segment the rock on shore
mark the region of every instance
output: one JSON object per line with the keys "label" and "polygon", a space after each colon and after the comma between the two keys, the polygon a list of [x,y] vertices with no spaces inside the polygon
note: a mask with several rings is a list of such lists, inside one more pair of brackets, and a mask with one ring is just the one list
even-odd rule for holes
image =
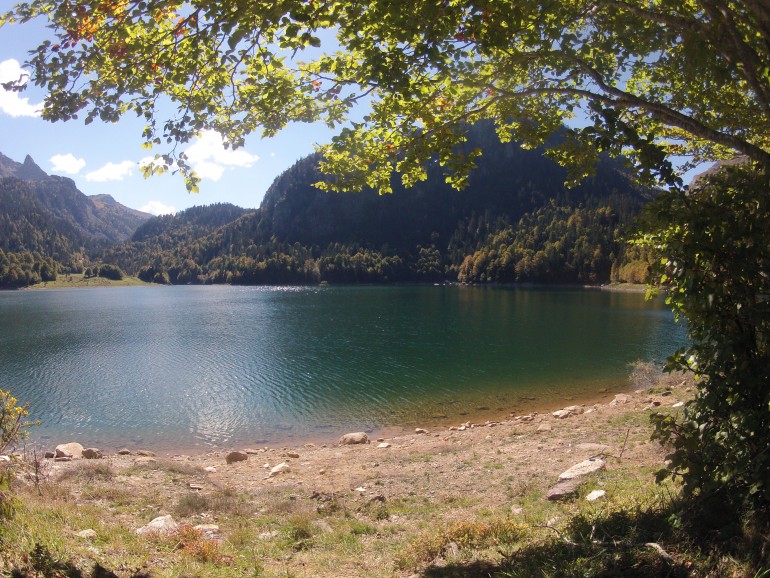
{"label": "rock on shore", "polygon": [[74,442],[69,442],[71,443],[60,444],[56,446],[54,453],[56,458],[61,458],[78,459],[82,458],[84,447],[80,443]]}
{"label": "rock on shore", "polygon": [[349,433],[342,436],[339,441],[339,445],[369,444],[370,440],[369,436],[364,432],[355,432],[353,433]]}

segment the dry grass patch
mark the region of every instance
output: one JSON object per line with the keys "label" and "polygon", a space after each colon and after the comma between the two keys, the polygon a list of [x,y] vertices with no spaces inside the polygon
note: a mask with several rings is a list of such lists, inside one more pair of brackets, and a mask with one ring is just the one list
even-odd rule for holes
{"label": "dry grass patch", "polygon": [[56,477],[57,483],[88,484],[96,482],[109,482],[114,478],[115,472],[110,464],[100,461],[81,461],[61,471]]}
{"label": "dry grass patch", "polygon": [[416,568],[441,556],[449,556],[458,557],[462,551],[484,549],[517,542],[526,535],[526,527],[521,523],[515,520],[502,518],[498,519],[456,522],[444,527],[420,534],[405,550],[396,561],[397,567],[401,569]]}
{"label": "dry grass patch", "polygon": [[190,492],[180,497],[172,509],[173,513],[176,517],[187,518],[211,510],[211,503],[208,497],[197,492]]}

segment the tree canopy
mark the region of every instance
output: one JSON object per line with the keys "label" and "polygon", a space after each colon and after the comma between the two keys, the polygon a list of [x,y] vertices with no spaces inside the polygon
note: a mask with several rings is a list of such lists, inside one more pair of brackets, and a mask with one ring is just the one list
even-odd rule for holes
{"label": "tree canopy", "polygon": [[[636,161],[640,176],[675,182],[674,156],[687,164],[742,155],[767,166],[770,162],[770,6],[760,0],[547,0],[513,3],[508,0],[432,0],[428,1],[270,0],[35,0],[17,3],[0,22],[24,22],[41,16],[50,22],[52,37],[30,52],[31,81],[47,90],[43,116],[51,120],[78,118],[111,120],[133,113],[148,120],[143,136],[146,147],[162,146],[162,161],[145,167],[146,172],[181,169],[192,189],[198,181],[174,146],[209,128],[220,132],[230,146],[242,146],[245,136],[256,131],[270,136],[292,121],[322,121],[340,129],[337,139],[323,147],[333,188],[347,190],[367,185],[389,192],[392,171],[398,171],[406,186],[425,178],[425,161],[436,154],[454,186],[464,185],[476,151],[464,155],[455,150],[470,123],[492,118],[503,141],[514,138],[534,147],[543,143],[565,122],[574,127],[550,148],[552,156],[571,168],[572,180],[588,173],[599,151],[624,152]],[[364,100],[367,106],[363,118],[355,106]]]}

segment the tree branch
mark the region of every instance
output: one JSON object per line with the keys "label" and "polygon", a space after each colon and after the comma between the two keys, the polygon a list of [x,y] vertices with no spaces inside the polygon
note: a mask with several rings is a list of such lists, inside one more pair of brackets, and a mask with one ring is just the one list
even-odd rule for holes
{"label": "tree branch", "polygon": [[706,11],[713,22],[712,38],[714,32],[718,32],[718,37],[713,39],[713,43],[722,53],[728,61],[736,67],[754,92],[767,117],[770,118],[770,88],[762,73],[765,66],[761,58],[751,46],[744,41],[743,36],[736,23],[734,16],[729,10],[728,5],[721,3],[717,4],[709,0],[701,0]]}
{"label": "tree branch", "polygon": [[762,148],[736,136],[718,131],[687,115],[660,103],[646,100],[638,96],[606,83],[600,73],[583,60],[576,57],[571,57],[572,62],[597,84],[600,90],[613,97],[610,101],[612,105],[620,109],[636,108],[650,113],[653,117],[670,126],[682,129],[696,137],[705,139],[733,149],[765,165],[770,167],[770,153]]}

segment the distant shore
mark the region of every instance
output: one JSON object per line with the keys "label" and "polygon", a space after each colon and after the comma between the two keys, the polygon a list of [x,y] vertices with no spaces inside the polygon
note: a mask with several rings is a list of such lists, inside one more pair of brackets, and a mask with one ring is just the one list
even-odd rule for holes
{"label": "distant shore", "polygon": [[644,293],[648,290],[650,286],[646,284],[618,283],[620,284],[609,284],[597,286],[600,289],[606,291],[629,292],[640,293]]}
{"label": "distant shore", "polygon": [[[112,280],[101,277],[86,277],[82,274],[60,274],[56,281],[43,282],[21,288],[24,290],[45,290],[79,288],[116,287],[135,286],[158,287],[173,287],[178,285],[168,285],[145,282],[134,276],[125,276],[120,280]],[[424,283],[413,283],[417,285],[429,285],[467,287],[532,288],[567,289],[580,289],[642,293],[647,291],[649,286],[645,284],[619,283],[599,284],[542,284],[536,283],[470,284],[453,281],[446,281],[437,283],[428,282]],[[330,284],[323,282],[317,286],[343,286],[347,284]],[[221,284],[206,284],[210,285],[223,285]],[[377,285],[389,285],[387,284],[373,284]],[[393,285],[404,285],[397,283]]]}
{"label": "distant shore", "polygon": [[23,290],[49,290],[79,288],[117,287],[134,286],[161,286],[159,285],[145,282],[133,276],[125,276],[120,280],[113,280],[96,276],[86,277],[82,274],[60,274],[56,281],[42,282],[23,288]]}

